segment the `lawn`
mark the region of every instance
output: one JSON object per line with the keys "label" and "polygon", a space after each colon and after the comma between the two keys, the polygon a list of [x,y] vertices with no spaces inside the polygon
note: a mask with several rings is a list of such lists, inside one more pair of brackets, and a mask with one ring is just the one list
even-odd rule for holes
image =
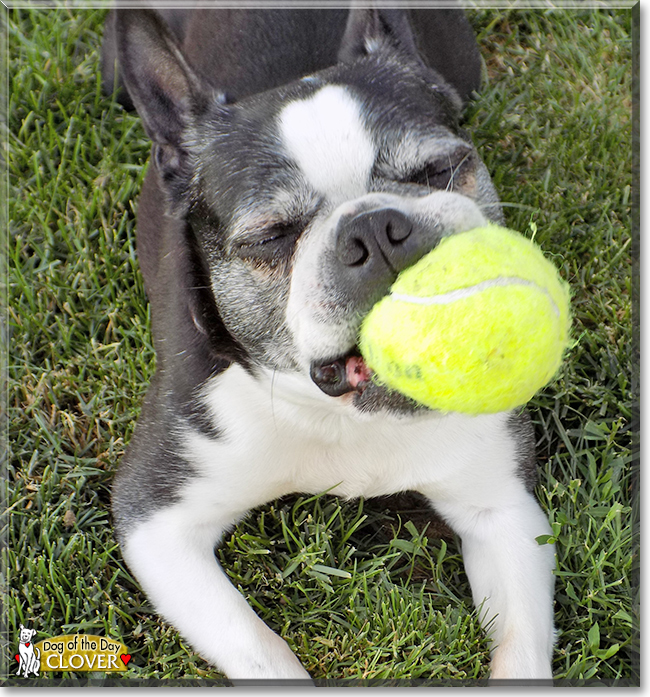
{"label": "lawn", "polygon": [[[135,209],[150,147],[138,119],[100,93],[97,60],[105,10],[19,9],[3,12],[9,49],[8,148],[9,183],[5,331],[6,416],[5,501],[3,564],[4,623],[1,678],[14,674],[18,624],[37,628],[40,638],[79,632],[109,636],[126,643],[133,657],[126,674],[117,680],[164,678],[202,680],[221,677],[157,616],[125,566],[112,533],[109,506],[111,480],[129,438],[154,364],[149,315],[134,244]],[[572,287],[573,342],[559,377],[529,404],[536,431],[540,478],[537,493],[557,539],[555,676],[576,684],[585,679],[639,681],[638,484],[638,342],[632,300],[639,278],[634,275],[632,131],[632,10],[473,10],[469,13],[486,61],[486,87],[467,113],[467,124],[503,199],[508,225],[536,239]],[[488,649],[472,605],[457,538],[438,539],[422,511],[410,514],[374,501],[342,502],[326,496],[278,500],[254,512],[228,537],[219,553],[232,579],[263,618],[288,640],[314,678],[385,678],[481,679],[487,677]],[[43,674],[43,683],[58,678],[85,679],[87,674]]]}

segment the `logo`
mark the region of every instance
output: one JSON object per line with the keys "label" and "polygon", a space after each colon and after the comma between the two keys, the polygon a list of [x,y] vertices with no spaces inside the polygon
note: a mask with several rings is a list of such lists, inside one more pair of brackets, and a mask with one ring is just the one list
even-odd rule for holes
{"label": "logo", "polygon": [[20,624],[19,650],[15,657],[19,664],[18,675],[39,677],[39,672],[59,672],[63,671],[74,672],[125,672],[132,656],[124,643],[100,636],[81,634],[60,636],[42,640],[35,644],[31,640],[37,632],[33,629],[27,629]]}
{"label": "logo", "polygon": [[30,629],[25,627],[21,624],[19,630],[19,645],[18,652],[15,657],[19,664],[18,670],[16,675],[23,673],[23,677],[28,677],[31,672],[36,678],[39,674],[40,664],[40,650],[33,644],[32,639],[36,633],[36,629]]}

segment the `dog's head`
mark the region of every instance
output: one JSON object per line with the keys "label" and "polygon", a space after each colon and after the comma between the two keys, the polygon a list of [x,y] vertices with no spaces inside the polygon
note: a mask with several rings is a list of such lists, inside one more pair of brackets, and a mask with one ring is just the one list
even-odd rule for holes
{"label": "dog's head", "polygon": [[30,642],[32,638],[36,633],[36,629],[31,629],[24,627],[21,623],[19,630],[19,639],[20,643]]}
{"label": "dog's head", "polygon": [[298,373],[332,397],[345,397],[360,411],[416,409],[409,400],[376,385],[355,347],[360,323],[373,304],[387,293],[397,274],[431,250],[442,238],[501,218],[501,210],[487,171],[459,121],[462,104],[455,90],[419,58],[404,12],[356,10],[351,12],[336,66],[234,103],[207,85],[189,66],[171,35],[152,12],[130,11],[117,18],[119,56],[128,90],[153,141],[152,160],[166,193],[171,215],[186,219],[209,278],[211,309],[193,317],[197,330],[209,335],[209,322],[218,319],[254,368]]}

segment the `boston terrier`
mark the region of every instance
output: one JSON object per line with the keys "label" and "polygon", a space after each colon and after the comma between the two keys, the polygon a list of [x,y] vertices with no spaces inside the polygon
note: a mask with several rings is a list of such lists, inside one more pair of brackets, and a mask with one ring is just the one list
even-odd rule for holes
{"label": "boston terrier", "polygon": [[364,315],[386,293],[397,276],[448,236],[504,219],[489,175],[460,120],[463,105],[480,82],[480,57],[470,25],[460,10],[395,10],[359,7],[350,9],[115,10],[108,17],[103,52],[105,87],[117,86],[123,104],[135,106],[152,141],[151,161],[139,202],[137,238],[139,259],[151,307],[157,366],[134,434],[114,482],[113,507],[116,529],[125,560],[159,613],[177,628],[197,652],[232,679],[310,678],[285,641],[260,620],[220,567],[213,552],[225,533],[253,508],[287,494],[331,492],[347,499],[418,491],[461,538],[466,571],[490,641],[492,679],[551,679],[554,547],[535,541],[551,529],[532,492],[535,481],[534,436],[524,411],[476,416],[431,411],[379,385],[357,350],[357,334]]}

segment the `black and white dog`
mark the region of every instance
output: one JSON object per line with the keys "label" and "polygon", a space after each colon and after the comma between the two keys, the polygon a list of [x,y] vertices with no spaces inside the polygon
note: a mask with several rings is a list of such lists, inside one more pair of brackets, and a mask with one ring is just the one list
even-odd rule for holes
{"label": "black and white dog", "polygon": [[159,612],[174,624],[200,654],[231,678],[305,678],[309,676],[283,641],[258,618],[218,565],[213,551],[225,532],[254,507],[291,492],[332,492],[343,497],[371,497],[410,490],[422,493],[462,539],[465,568],[492,642],[492,678],[551,678],[554,549],[534,539],[551,530],[532,493],[534,474],[533,435],[525,414],[509,413],[475,417],[435,413],[377,385],[355,347],[360,321],[398,275],[447,236],[503,218],[491,179],[458,119],[465,100],[480,81],[480,64],[475,40],[465,16],[459,10],[353,10],[118,10],[109,16],[104,48],[105,85],[123,84],[122,101],[134,103],[153,142],[151,162],[138,207],[138,252],[152,310],[157,369],[132,440],[115,481],[113,503],[116,526],[125,559]]}

